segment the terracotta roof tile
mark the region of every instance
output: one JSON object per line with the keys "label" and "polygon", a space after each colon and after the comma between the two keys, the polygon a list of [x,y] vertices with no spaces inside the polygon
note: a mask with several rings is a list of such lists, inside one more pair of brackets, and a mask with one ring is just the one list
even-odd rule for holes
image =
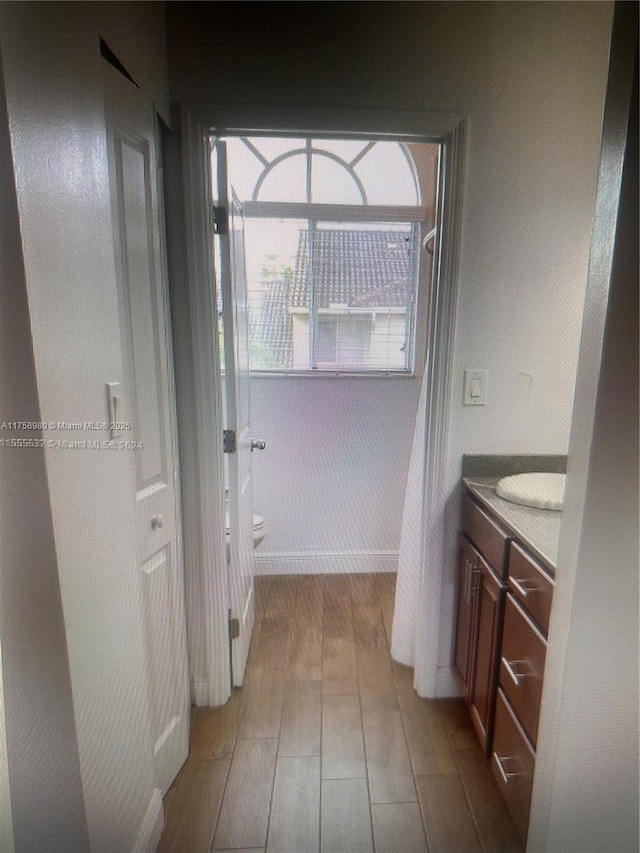
{"label": "terracotta roof tile", "polygon": [[[406,307],[412,300],[410,290],[416,278],[410,274],[412,256],[417,257],[419,250],[419,231],[416,227],[412,232],[327,229],[315,230],[316,306],[322,308],[344,305],[350,307]],[[258,345],[265,361],[284,368],[293,366],[293,329],[290,308],[309,308],[310,271],[309,230],[301,230],[299,234],[295,268],[291,279],[270,280],[263,285],[260,313],[252,318],[251,340]]]}

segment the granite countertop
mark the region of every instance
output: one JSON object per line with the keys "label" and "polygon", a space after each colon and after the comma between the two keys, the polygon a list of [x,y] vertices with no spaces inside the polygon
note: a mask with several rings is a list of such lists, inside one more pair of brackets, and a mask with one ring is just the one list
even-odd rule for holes
{"label": "granite countertop", "polygon": [[505,528],[526,547],[529,552],[540,561],[543,567],[554,577],[557,561],[558,541],[562,512],[526,507],[504,500],[496,495],[495,486],[501,476],[470,476],[463,476],[463,483],[472,494],[499,519]]}

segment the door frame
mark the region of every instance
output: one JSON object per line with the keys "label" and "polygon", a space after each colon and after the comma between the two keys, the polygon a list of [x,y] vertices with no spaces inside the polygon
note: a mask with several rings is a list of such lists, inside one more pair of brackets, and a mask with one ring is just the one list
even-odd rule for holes
{"label": "door frame", "polygon": [[194,414],[194,477],[183,481],[183,491],[194,509],[185,520],[185,568],[190,574],[187,607],[200,607],[200,614],[187,613],[187,624],[194,624],[204,636],[191,637],[190,646],[204,646],[204,672],[192,673],[192,698],[196,705],[217,706],[224,704],[231,696],[231,664],[229,650],[229,594],[226,561],[223,438],[223,414],[217,322],[217,299],[212,250],[213,227],[211,197],[211,173],[209,161],[208,129],[188,107],[181,107],[181,122],[183,152],[184,213],[189,311],[191,331],[190,349],[192,354]]}
{"label": "door frame", "polygon": [[[215,317],[215,288],[210,250],[202,235],[212,233],[210,208],[200,190],[208,185],[209,177],[204,175],[201,140],[208,133],[246,135],[256,132],[308,135],[362,136],[400,138],[409,141],[439,143],[442,147],[440,210],[441,231],[436,242],[437,272],[429,297],[429,322],[425,368],[427,375],[425,450],[426,463],[423,477],[420,596],[417,613],[414,685],[421,696],[436,697],[439,653],[440,608],[445,547],[445,508],[444,479],[453,376],[453,354],[457,300],[457,280],[466,152],[466,117],[460,113],[285,107],[198,103],[182,105],[183,138],[188,140],[183,153],[185,181],[185,221],[189,254],[188,271],[193,343],[195,388],[198,407],[198,438],[196,452],[201,480],[200,539],[209,541],[214,551],[202,565],[202,594],[208,616],[206,624],[211,704],[220,704],[229,697],[218,682],[228,675],[228,593],[225,589],[223,481],[222,476],[222,425],[217,339],[209,319]],[[432,566],[441,566],[439,571],[428,570]],[[217,540],[221,530],[222,546]]]}

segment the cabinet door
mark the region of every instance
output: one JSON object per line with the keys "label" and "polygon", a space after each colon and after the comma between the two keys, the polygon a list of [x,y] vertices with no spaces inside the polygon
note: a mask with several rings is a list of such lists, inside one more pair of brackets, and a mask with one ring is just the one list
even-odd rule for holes
{"label": "cabinet door", "polygon": [[475,670],[472,680],[469,702],[472,720],[482,746],[486,755],[490,754],[493,721],[497,688],[498,664],[506,588],[486,563],[480,558],[481,572],[479,576],[477,594],[477,612],[475,618]]}
{"label": "cabinet door", "polygon": [[472,689],[473,673],[475,662],[475,650],[474,646],[475,628],[476,596],[473,589],[478,585],[476,577],[480,560],[480,555],[463,534],[460,538],[458,610],[457,619],[456,643],[454,661],[454,667],[461,684],[465,701],[469,704]]}

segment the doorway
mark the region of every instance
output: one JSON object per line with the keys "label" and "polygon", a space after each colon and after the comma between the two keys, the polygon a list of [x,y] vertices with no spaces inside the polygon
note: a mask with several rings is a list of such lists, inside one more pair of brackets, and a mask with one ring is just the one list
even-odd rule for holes
{"label": "doorway", "polygon": [[[397,552],[411,442],[425,360],[436,225],[439,214],[441,147],[438,143],[368,138],[254,135],[219,135],[213,146],[225,144],[228,185],[238,194],[244,210],[251,382],[253,419],[267,443],[267,452],[255,461],[254,510],[267,516],[268,537],[256,553],[257,573],[393,570]],[[214,154],[212,170],[220,184],[220,165]]]}
{"label": "doorway", "polygon": [[[261,422],[261,437],[266,438],[269,451],[256,462],[253,481],[256,493],[256,510],[264,516],[269,532],[256,557],[256,574],[293,573],[356,573],[362,571],[393,571],[397,563],[397,537],[392,545],[385,545],[384,537],[394,525],[399,530],[413,424],[417,406],[416,371],[422,368],[426,352],[430,347],[428,382],[429,417],[426,432],[435,436],[427,466],[426,483],[434,481],[442,462],[443,445],[441,439],[448,409],[453,318],[455,302],[455,274],[457,258],[453,236],[460,206],[459,175],[462,157],[463,124],[457,116],[430,118],[431,124],[436,130],[429,132],[429,118],[415,113],[378,117],[378,134],[372,133],[348,136],[343,132],[336,132],[336,127],[347,125],[346,116],[337,116],[329,111],[318,120],[318,115],[299,117],[290,127],[318,126],[324,123],[328,131],[314,133],[311,138],[302,131],[292,130],[288,133],[265,131],[263,137],[274,139],[282,146],[284,137],[290,149],[270,157],[254,143],[255,133],[250,135],[237,128],[254,127],[262,123],[257,116],[253,120],[233,115],[233,109],[209,107],[205,105],[194,110],[185,108],[183,112],[183,129],[186,149],[187,219],[195,223],[196,229],[188,229],[191,234],[195,233],[193,256],[186,259],[189,266],[189,286],[193,291],[191,314],[193,339],[192,348],[197,367],[195,403],[200,407],[210,400],[209,413],[217,406],[218,415],[215,419],[208,416],[208,440],[220,458],[208,460],[214,475],[207,479],[207,490],[219,483],[216,495],[209,496],[217,502],[222,500],[223,486],[219,429],[222,425],[220,400],[206,387],[206,376],[215,375],[217,365],[208,353],[218,345],[218,341],[209,341],[210,333],[203,318],[213,313],[213,305],[206,309],[206,301],[213,299],[206,291],[214,277],[210,242],[216,214],[211,187],[213,182],[210,155],[212,138],[223,140],[229,145],[232,139],[243,146],[251,156],[255,156],[243,138],[256,148],[271,167],[259,185],[266,188],[276,171],[276,165],[293,159],[291,146],[297,151],[302,147],[307,153],[307,177],[302,184],[313,191],[313,172],[314,140],[332,144],[349,139],[360,146],[346,164],[354,167],[353,160],[360,155],[363,162],[375,146],[392,138],[402,144],[431,143],[439,152],[437,175],[437,201],[434,205],[434,221],[443,224],[431,237],[433,242],[429,246],[429,228],[414,215],[405,216],[409,227],[399,228],[397,214],[399,205],[380,205],[387,208],[367,223],[362,222],[367,213],[371,213],[376,205],[369,205],[366,213],[361,212],[367,204],[360,204],[359,218],[353,218],[353,205],[341,204],[338,211],[330,203],[320,202],[325,205],[322,211],[308,209],[314,204],[313,197],[294,202],[255,199],[243,200],[248,246],[250,229],[256,214],[264,212],[252,206],[256,203],[269,203],[271,219],[305,221],[299,231],[306,231],[307,237],[295,236],[297,243],[296,253],[304,257],[303,241],[307,241],[307,263],[305,275],[308,280],[318,273],[312,256],[319,245],[313,237],[322,231],[319,239],[331,242],[345,240],[344,234],[356,230],[367,235],[384,233],[386,241],[383,248],[389,253],[395,251],[396,257],[405,251],[405,267],[415,272],[415,264],[430,265],[438,273],[421,293],[415,287],[412,295],[419,306],[419,298],[425,299],[424,323],[416,322],[420,308],[412,315],[407,309],[409,303],[375,305],[340,303],[331,298],[327,306],[319,304],[313,295],[307,303],[291,306],[304,309],[294,321],[295,310],[287,310],[289,361],[284,369],[253,374],[251,382],[253,413],[258,412],[266,397],[274,410],[288,413],[290,426],[296,427],[286,441],[279,441],[277,424],[270,435]],[[365,349],[371,351],[370,342],[373,313],[393,314],[392,308],[401,308],[407,318],[402,329],[403,339],[398,349],[404,361],[392,363],[382,362],[363,364]],[[264,470],[271,465],[279,468],[281,475],[287,470],[286,465],[296,455],[298,460],[300,478],[281,476],[276,480],[287,495],[289,513],[285,524],[272,528],[267,513],[261,511],[260,496],[267,481]],[[304,351],[304,340],[312,360],[302,374],[291,373],[293,354],[293,325],[295,321],[299,346],[296,358]],[[214,637],[219,649],[223,637],[228,640],[227,614],[212,619],[210,639]],[[324,476],[324,481],[319,489],[319,511],[313,515],[303,509],[309,487],[318,487]],[[261,271],[262,296],[284,288],[273,287],[272,268],[267,267],[264,276]],[[362,472],[372,468],[378,466],[379,487],[374,489],[363,480]],[[405,430],[402,436],[407,451],[403,470],[398,477],[399,433]],[[268,497],[269,509],[279,513],[284,505],[280,499],[284,492],[277,492]],[[305,535],[304,546],[280,538],[286,532]],[[284,278],[293,280],[286,267],[292,265],[275,263],[275,279],[279,279],[284,266]],[[380,397],[389,394],[387,417],[379,416]],[[387,333],[383,350],[389,351],[395,345],[394,334]],[[273,127],[279,118],[273,112],[268,118],[264,116],[264,127]],[[411,290],[411,274],[404,272],[405,294]],[[401,417],[402,405],[412,408],[410,417]],[[385,130],[395,129],[395,134],[388,133],[386,140],[379,133],[386,123]],[[362,426],[353,422],[354,409],[363,419]],[[363,497],[373,500],[374,507],[363,507]],[[218,577],[227,570],[219,566],[212,571]],[[309,399],[314,399],[317,406],[315,411],[309,408]],[[266,164],[256,157],[257,166],[264,171]],[[268,297],[260,305],[260,313],[264,314]],[[289,402],[283,407],[277,405],[286,395]],[[426,242],[426,250],[433,249],[433,256],[417,244]],[[248,307],[253,309],[255,331],[256,301]],[[327,307],[333,316],[323,315],[321,309]],[[418,258],[410,252],[417,247],[421,251]],[[353,488],[351,492],[339,486],[346,483]],[[394,325],[387,315],[387,331]],[[220,114],[226,114],[228,121],[220,122]],[[206,346],[198,346],[197,339],[207,342]],[[286,209],[275,210],[275,205],[285,205]],[[209,684],[212,674],[210,658],[209,664]],[[280,542],[274,534],[274,530],[279,530]],[[398,131],[403,122],[405,135]],[[434,659],[437,652],[436,643],[432,651]],[[273,358],[273,347],[266,357]],[[379,349],[374,360],[381,358]],[[302,212],[298,204],[307,206]],[[434,350],[436,338],[440,346]],[[356,536],[350,535],[354,529],[358,531]],[[395,207],[391,217],[389,207]],[[198,453],[203,448],[199,440]],[[196,303],[201,309],[193,311]],[[247,260],[247,271],[252,264]],[[395,482],[395,491],[389,486]],[[213,608],[219,605],[211,600]],[[253,186],[261,179],[257,176]],[[284,313],[280,310],[280,322]],[[321,461],[320,448],[324,454]]]}

